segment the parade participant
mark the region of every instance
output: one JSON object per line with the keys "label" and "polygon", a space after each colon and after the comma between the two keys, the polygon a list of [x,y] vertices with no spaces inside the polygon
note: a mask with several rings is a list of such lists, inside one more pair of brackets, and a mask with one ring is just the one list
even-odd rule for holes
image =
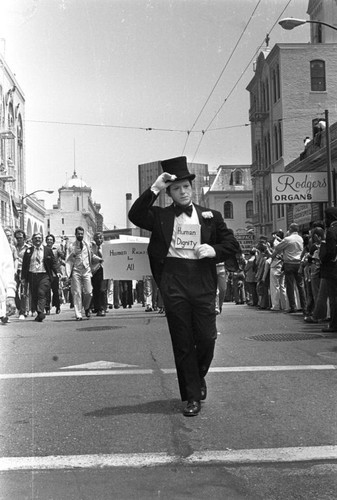
{"label": "parade participant", "polygon": [[307,314],[307,309],[305,291],[303,277],[300,272],[301,258],[304,246],[302,237],[298,233],[299,228],[296,223],[292,223],[289,227],[287,236],[279,243],[274,246],[274,250],[272,256],[274,259],[278,254],[282,256],[283,260],[287,295],[289,302],[289,313],[296,313],[295,290],[295,286],[297,286],[301,308],[305,317]]}
{"label": "parade participant", "polygon": [[331,333],[337,333],[337,207],[330,207],[325,210],[326,239],[320,241],[320,249],[319,254],[321,262],[321,278],[326,280],[330,306],[330,322],[328,327],[322,329],[322,332]]}
{"label": "parade participant", "polygon": [[14,275],[15,274],[12,250],[2,226],[0,226],[0,318],[1,324],[5,325],[8,321],[8,317],[14,314],[16,309],[15,300],[15,289],[16,287]]}
{"label": "parade participant", "polygon": [[32,239],[33,247],[28,248],[24,253],[22,267],[22,277],[24,285],[28,282],[31,296],[32,310],[37,312],[36,321],[41,322],[45,319],[45,312],[47,296],[50,291],[53,273],[60,276],[60,270],[55,258],[53,251],[48,247],[42,245],[43,238],[41,233],[38,232],[33,234]]}
{"label": "parade participant", "polygon": [[[51,306],[56,308],[56,314],[60,314],[61,308],[60,296],[59,292],[60,284],[60,280],[57,275],[53,275],[50,292],[48,295],[46,306],[46,314],[50,315]],[[55,246],[55,236],[52,234],[48,234],[45,239],[46,245],[47,247],[51,248],[54,254],[56,261],[57,265],[61,270],[61,265],[63,262],[64,256],[60,249]]]}
{"label": "parade participant", "polygon": [[27,317],[29,308],[28,283],[24,286],[23,285],[21,276],[22,272],[22,266],[23,256],[25,252],[30,246],[26,243],[26,236],[24,231],[20,229],[15,231],[14,235],[16,242],[16,249],[18,258],[17,263],[16,281],[17,285],[16,290],[16,306],[19,312],[19,319],[23,320]]}
{"label": "parade participant", "polygon": [[91,268],[92,276],[91,280],[93,292],[93,307],[95,311],[97,316],[106,316],[107,298],[107,280],[103,280],[103,268],[102,245],[104,241],[102,232],[96,232],[94,235],[94,240],[91,245],[91,251],[93,256],[95,256],[95,259],[92,259]]}
{"label": "parade participant", "polygon": [[[129,220],[136,225],[152,232],[148,248],[151,270],[162,295],[172,343],[181,397],[182,401],[188,401],[183,411],[184,416],[195,416],[200,412],[201,406],[200,401],[206,399],[207,392],[205,378],[214,355],[215,340],[217,336],[215,302],[217,285],[216,262],[222,262],[240,252],[240,246],[233,234],[226,226],[220,213],[192,203],[192,181],[196,176],[188,171],[186,157],[179,157],[160,162],[164,172],[157,179],[134,203],[129,212]],[[166,208],[153,206],[159,194],[164,189],[174,202]],[[182,245],[180,235],[189,233],[192,237],[190,246]]]}
{"label": "parade participant", "polygon": [[91,264],[98,260],[92,258],[92,252],[89,245],[84,240],[84,227],[78,226],[75,230],[76,241],[69,245],[68,250],[68,254],[66,260],[66,270],[67,274],[71,279],[71,289],[74,306],[76,320],[82,320],[82,308],[84,309],[86,317],[89,319],[91,316],[90,305],[92,296],[91,271]]}

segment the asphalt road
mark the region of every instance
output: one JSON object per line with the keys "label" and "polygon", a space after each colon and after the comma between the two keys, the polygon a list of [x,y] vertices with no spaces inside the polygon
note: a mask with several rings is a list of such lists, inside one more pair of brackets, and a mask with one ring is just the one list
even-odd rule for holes
{"label": "asphalt road", "polygon": [[183,418],[169,336],[165,317],[155,312],[147,313],[137,303],[132,309],[110,310],[106,317],[74,322],[72,311],[64,306],[61,315],[52,314],[41,324],[29,318],[25,322],[13,318],[10,324],[0,327],[1,359],[0,389],[1,393],[0,430],[0,498],[8,500],[37,499],[69,500],[202,499],[331,500],[337,498],[337,418],[336,391],[337,339],[321,333],[321,326],[304,324],[301,314],[293,315],[261,311],[245,306],[226,303],[218,320],[218,336],[215,358],[207,378],[208,394],[200,415],[193,418]]}

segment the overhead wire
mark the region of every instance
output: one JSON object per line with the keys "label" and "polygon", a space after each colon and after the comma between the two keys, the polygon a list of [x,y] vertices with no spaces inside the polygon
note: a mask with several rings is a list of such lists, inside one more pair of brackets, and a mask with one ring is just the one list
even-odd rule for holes
{"label": "overhead wire", "polygon": [[[193,156],[192,161],[193,162],[199,150],[201,144],[205,136],[206,132],[208,132],[209,128],[222,109],[225,104],[236,88],[238,84],[249,67],[255,58],[257,53],[261,49],[265,42],[266,38],[265,37],[254,54],[237,80],[227,96],[224,100],[222,104],[213,117],[207,126],[203,131],[196,149]],[[268,32],[268,36],[272,32],[281,17],[292,1],[293,0],[289,0],[279,15],[269,31]]]}
{"label": "overhead wire", "polygon": [[[190,133],[194,128],[199,119],[208,103],[225,71],[235,52],[250,23],[254,15],[262,0],[258,0],[258,2],[252,12],[249,19],[241,33],[235,45],[217,79],[206,100],[196,118],[192,126],[189,131]],[[189,138],[189,134],[188,134],[182,153],[183,154],[185,150]]]}

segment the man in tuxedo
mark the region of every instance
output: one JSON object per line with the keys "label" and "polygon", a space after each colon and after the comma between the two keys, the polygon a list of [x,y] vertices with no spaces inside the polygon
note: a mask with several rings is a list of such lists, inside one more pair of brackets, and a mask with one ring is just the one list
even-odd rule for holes
{"label": "man in tuxedo", "polygon": [[[129,218],[132,223],[152,232],[148,249],[151,270],[162,295],[172,343],[181,397],[182,401],[188,401],[183,411],[184,416],[195,416],[200,412],[201,406],[200,401],[206,399],[207,392],[205,378],[213,358],[215,342],[217,336],[215,303],[217,284],[216,262],[223,262],[241,252],[240,246],[233,234],[227,227],[220,213],[192,203],[192,181],[196,176],[188,171],[186,156],[161,161],[163,172],[151,187],[146,190],[134,203],[129,212]],[[165,208],[153,206],[159,194],[164,188],[173,201],[171,205]]]}
{"label": "man in tuxedo", "polygon": [[36,321],[41,322],[45,319],[45,310],[47,297],[50,291],[53,272],[60,277],[60,269],[57,263],[53,252],[51,248],[42,245],[43,238],[41,233],[34,233],[32,237],[33,246],[27,249],[23,256],[21,276],[24,284],[28,281],[30,291],[33,311],[37,311]]}

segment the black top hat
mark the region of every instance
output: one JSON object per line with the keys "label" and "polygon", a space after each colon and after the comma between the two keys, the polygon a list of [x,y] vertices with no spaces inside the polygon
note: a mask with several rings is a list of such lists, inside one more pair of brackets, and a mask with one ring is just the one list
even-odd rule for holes
{"label": "black top hat", "polygon": [[195,174],[191,174],[188,170],[187,164],[187,160],[185,156],[178,157],[169,159],[161,161],[161,165],[164,173],[166,172],[172,175],[176,175],[175,181],[186,179],[192,180],[195,178]]}

